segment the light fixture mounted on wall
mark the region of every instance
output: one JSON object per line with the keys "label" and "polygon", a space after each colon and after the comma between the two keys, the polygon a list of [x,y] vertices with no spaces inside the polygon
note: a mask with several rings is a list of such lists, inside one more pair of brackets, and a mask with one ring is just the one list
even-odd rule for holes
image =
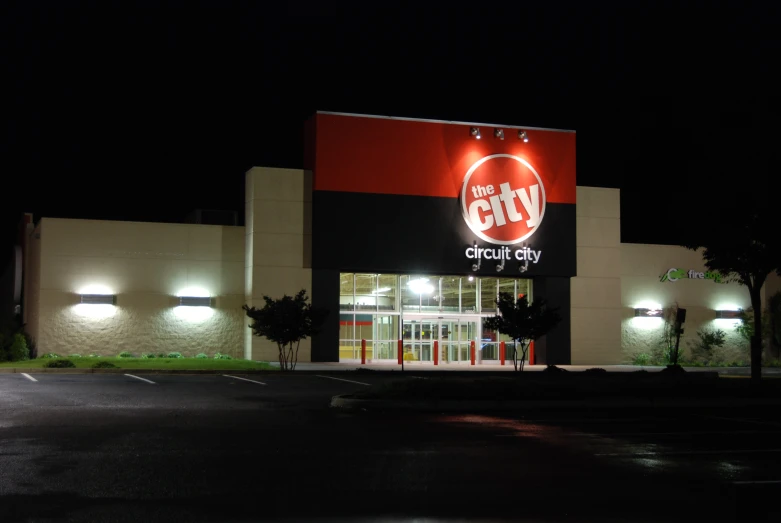
{"label": "light fixture mounted on wall", "polygon": [[634,316],[638,317],[661,318],[663,313],[662,309],[634,308]]}
{"label": "light fixture mounted on wall", "polygon": [[494,137],[499,139],[500,140],[504,140],[504,133],[503,129],[498,129],[498,128],[494,130]]}
{"label": "light fixture mounted on wall", "polygon": [[481,137],[480,131],[478,127],[471,127],[470,130],[470,136],[471,136],[479,140]]}
{"label": "light fixture mounted on wall", "polygon": [[741,311],[733,310],[716,310],[717,317],[716,315],[717,319],[741,319]]}
{"label": "light fixture mounted on wall", "polygon": [[209,297],[193,296],[180,296],[179,299],[179,306],[200,307],[213,307],[213,298]]}
{"label": "light fixture mounted on wall", "polygon": [[518,133],[518,138],[524,142],[528,143],[529,140],[527,132],[522,130],[519,130]]}
{"label": "light fixture mounted on wall", "polygon": [[102,294],[80,294],[80,303],[84,304],[97,305],[116,305],[117,301],[116,295]]}
{"label": "light fixture mounted on wall", "polygon": [[[477,263],[473,264],[472,265],[472,271],[477,271],[480,269],[481,265],[482,258],[478,256]],[[474,249],[476,253],[477,251],[477,243],[475,240],[474,245]]]}

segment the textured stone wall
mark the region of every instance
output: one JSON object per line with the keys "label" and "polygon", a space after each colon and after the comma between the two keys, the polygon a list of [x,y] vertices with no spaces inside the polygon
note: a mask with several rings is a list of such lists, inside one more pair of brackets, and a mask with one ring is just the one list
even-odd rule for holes
{"label": "textured stone wall", "polygon": [[226,308],[183,308],[169,306],[167,297],[159,295],[136,295],[119,299],[117,306],[105,305],[82,305],[77,302],[76,296],[54,291],[45,291],[40,314],[44,322],[38,351],[63,355],[78,354],[85,356],[92,354],[103,356],[116,356],[125,350],[136,356],[146,353],[160,353],[179,352],[186,357],[204,353],[211,356],[218,352],[237,358],[243,358],[242,330],[244,326],[244,315],[239,305]]}

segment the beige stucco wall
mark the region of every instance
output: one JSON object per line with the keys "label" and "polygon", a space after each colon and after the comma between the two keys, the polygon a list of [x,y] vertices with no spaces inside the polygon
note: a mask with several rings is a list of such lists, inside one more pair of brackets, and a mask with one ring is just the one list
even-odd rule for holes
{"label": "beige stucco wall", "polygon": [[572,363],[579,365],[620,363],[621,359],[621,287],[620,204],[619,189],[579,187],[577,191],[577,276],[571,279],[571,323]]}
{"label": "beige stucco wall", "polygon": [[[151,223],[43,218],[38,226],[40,249],[40,271],[37,337],[39,353],[115,355],[124,350],[137,355],[145,352],[164,353],[175,351],[190,357],[202,352],[212,355],[218,351],[236,357],[243,357],[242,333],[244,288],[244,228],[206,225]],[[177,307],[176,295],[193,295],[199,292],[215,297],[215,308]],[[117,305],[80,305],[79,293],[112,293],[117,295]]]}
{"label": "beige stucco wall", "polygon": [[[245,298],[247,303],[259,308],[264,304],[263,295],[278,298],[286,294],[292,295],[304,288],[311,298],[311,231],[312,177],[310,171],[287,169],[254,167],[246,173],[246,221]],[[244,328],[244,354],[247,359],[276,361],[278,357],[277,346],[262,338],[252,335],[251,329]],[[298,361],[311,362],[311,340],[305,340],[301,343]]]}
{"label": "beige stucco wall", "polygon": [[687,314],[681,346],[688,351],[690,345],[697,340],[697,330],[705,328],[720,329],[728,335],[724,354],[727,359],[738,360],[746,358],[747,343],[735,332],[735,320],[715,320],[716,310],[734,310],[751,307],[747,289],[736,283],[717,283],[712,280],[683,278],[676,281],[660,281],[662,276],[671,268],[706,272],[700,253],[677,246],[638,244],[621,244],[622,319],[623,347],[627,361],[631,361],[632,355],[643,352],[649,354],[660,344],[663,324],[660,319],[634,318],[634,308],[669,307],[677,302],[678,306],[687,310]]}

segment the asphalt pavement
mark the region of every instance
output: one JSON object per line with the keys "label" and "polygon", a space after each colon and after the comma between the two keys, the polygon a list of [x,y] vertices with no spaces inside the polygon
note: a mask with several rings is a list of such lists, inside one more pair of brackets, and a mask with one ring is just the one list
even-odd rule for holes
{"label": "asphalt pavement", "polygon": [[760,408],[699,410],[695,412],[571,411],[510,413],[499,415],[344,411],[328,407],[331,397],[401,377],[397,373],[325,372],[321,374],[129,375],[0,374],[0,522],[249,521],[537,521],[781,521],[777,493],[781,491],[781,413]]}

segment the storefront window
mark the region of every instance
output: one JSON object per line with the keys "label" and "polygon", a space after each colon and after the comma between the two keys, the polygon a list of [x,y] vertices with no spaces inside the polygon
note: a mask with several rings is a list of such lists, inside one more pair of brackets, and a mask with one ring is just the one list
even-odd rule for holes
{"label": "storefront window", "polygon": [[355,301],[353,292],[354,288],[354,273],[340,273],[340,310],[354,310]]}
{"label": "storefront window", "polygon": [[393,360],[397,359],[398,341],[401,334],[403,341],[403,356],[406,361],[433,362],[434,347],[439,346],[441,362],[467,363],[470,358],[469,347],[474,341],[481,360],[498,360],[500,353],[499,348],[502,341],[506,342],[506,358],[511,361],[514,343],[505,335],[480,328],[481,322],[476,318],[464,318],[458,316],[480,314],[486,317],[495,314],[497,294],[506,292],[518,299],[531,294],[531,280],[489,277],[479,279],[474,276],[451,276],[342,273],[340,283],[340,358],[347,360],[361,359],[361,341],[366,340],[366,355],[369,360]]}
{"label": "storefront window", "polygon": [[375,274],[355,274],[355,296],[356,310],[363,311],[377,311],[377,288],[378,276]]}
{"label": "storefront window", "polygon": [[401,281],[403,310],[413,312],[439,312],[439,277],[434,276],[416,275],[414,276],[402,276]]}
{"label": "storefront window", "polygon": [[480,301],[481,307],[480,312],[485,313],[492,313],[496,312],[497,286],[498,279],[494,278],[482,278],[480,282]]}
{"label": "storefront window", "polygon": [[461,278],[461,312],[467,314],[472,314],[477,313],[477,279],[473,277]]}
{"label": "storefront window", "polygon": [[459,313],[460,282],[461,278],[457,277],[448,276],[441,278],[441,283],[440,310],[444,313]]}
{"label": "storefront window", "polygon": [[390,275],[382,274],[378,276],[378,288],[376,292],[377,294],[378,308],[379,311],[392,311],[396,310],[396,300],[398,289],[398,275]]}

